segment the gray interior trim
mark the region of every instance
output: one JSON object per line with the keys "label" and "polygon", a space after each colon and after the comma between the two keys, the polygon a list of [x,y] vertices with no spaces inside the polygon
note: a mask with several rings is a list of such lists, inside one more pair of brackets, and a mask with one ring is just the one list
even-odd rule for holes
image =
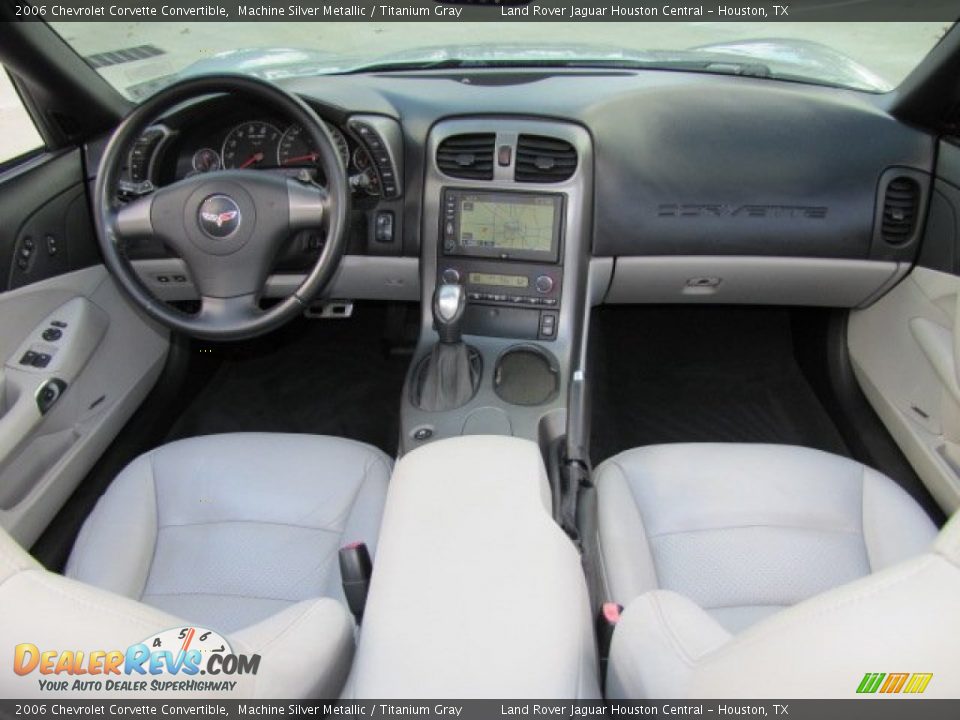
{"label": "gray interior trim", "polygon": [[864,307],[875,301],[902,279],[910,267],[905,263],[839,259],[805,258],[693,256],[687,257],[618,257],[605,303],[692,303],[794,305],[837,307]]}
{"label": "gray interior trim", "polygon": [[[109,323],[101,337],[98,329],[96,348],[77,372],[51,362],[49,368],[71,380],[61,397],[41,420],[30,437],[0,469],[0,484],[5,490],[6,499],[0,509],[0,524],[17,540],[27,546],[33,543],[149,392],[162,370],[168,347],[167,331],[148,321],[129,304],[103,266],[94,266],[0,295],[0,314],[5,357],[15,358],[25,337],[31,337],[49,314],[75,298],[82,298],[107,316]],[[84,324],[69,318],[67,332]]]}
{"label": "gray interior trim", "polygon": [[608,257],[591,258],[589,264],[588,290],[589,308],[603,304],[609,291],[614,273],[615,259]]}
{"label": "gray interior trim", "polygon": [[[419,264],[417,258],[345,255],[333,280],[324,295],[329,298],[363,300],[417,301],[420,295]],[[190,300],[197,299],[198,295],[182,260],[172,258],[134,261],[133,266],[145,286],[159,298],[166,301]],[[293,273],[271,275],[265,284],[264,298],[281,298],[289,296],[304,280],[304,275]],[[158,278],[167,278],[164,283]],[[182,277],[182,281],[173,280]]]}

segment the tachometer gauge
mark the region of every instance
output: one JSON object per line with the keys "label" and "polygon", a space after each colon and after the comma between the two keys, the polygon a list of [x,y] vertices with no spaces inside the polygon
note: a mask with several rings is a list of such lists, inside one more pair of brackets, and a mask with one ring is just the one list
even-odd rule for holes
{"label": "tachometer gauge", "polygon": [[[319,154],[313,144],[303,131],[303,127],[298,124],[294,124],[289,127],[281,138],[278,149],[277,162],[280,167],[294,167],[315,164]],[[340,130],[326,122],[326,126],[333,138],[336,148],[342,159],[345,167],[349,164],[350,157],[349,148],[346,138]]]}
{"label": "tachometer gauge", "polygon": [[220,156],[215,150],[208,148],[201,148],[194,153],[192,160],[192,165],[194,170],[200,173],[212,172],[220,169],[221,165]]}
{"label": "tachometer gauge", "polygon": [[272,165],[276,157],[281,134],[275,126],[264,122],[246,122],[232,129],[225,138],[221,155],[223,167],[229,169],[253,168]]}

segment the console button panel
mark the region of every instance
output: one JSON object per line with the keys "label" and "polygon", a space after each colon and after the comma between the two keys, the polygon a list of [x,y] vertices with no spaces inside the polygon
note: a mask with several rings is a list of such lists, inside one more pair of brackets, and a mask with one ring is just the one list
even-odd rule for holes
{"label": "console button panel", "polygon": [[550,341],[554,340],[557,334],[558,312],[560,308],[563,270],[560,265],[545,265],[517,262],[458,258],[442,258],[438,267],[437,284],[463,284],[466,293],[468,309],[463,326],[468,334]]}

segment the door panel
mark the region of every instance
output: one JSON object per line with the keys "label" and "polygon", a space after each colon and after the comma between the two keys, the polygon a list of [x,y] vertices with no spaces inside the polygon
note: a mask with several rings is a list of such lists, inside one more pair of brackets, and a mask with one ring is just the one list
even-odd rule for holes
{"label": "door panel", "polygon": [[960,306],[960,148],[942,142],[923,246],[918,264],[901,283],[870,307],[850,313],[848,344],[853,368],[866,396],[935,499],[949,515],[960,507]]}
{"label": "door panel", "polygon": [[161,372],[168,347],[168,333],[133,308],[100,263],[90,219],[79,150],[35,159],[0,175],[0,380],[0,524],[26,546],[32,544],[149,392]]}
{"label": "door panel", "polygon": [[55,155],[42,155],[0,174],[0,291],[15,288],[100,262],[90,219],[80,151],[74,150]]}

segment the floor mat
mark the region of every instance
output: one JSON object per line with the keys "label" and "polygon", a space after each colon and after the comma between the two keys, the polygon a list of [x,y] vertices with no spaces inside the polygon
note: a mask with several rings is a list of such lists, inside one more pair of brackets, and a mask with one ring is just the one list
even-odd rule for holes
{"label": "floor mat", "polygon": [[395,457],[399,434],[399,407],[404,377],[410,360],[409,356],[388,353],[383,343],[384,309],[377,305],[356,306],[353,318],[342,320],[299,320],[263,338],[240,345],[211,346],[213,351],[225,354],[222,363],[210,381],[171,428],[167,441],[191,436],[240,431],[311,433],[346,437],[375,445]]}
{"label": "floor mat", "polygon": [[652,444],[679,442],[753,442],[795,444],[849,456],[847,447],[794,360],[789,310],[759,308],[605,307],[595,311],[591,332],[594,389],[591,454],[595,463],[628,448]]}

